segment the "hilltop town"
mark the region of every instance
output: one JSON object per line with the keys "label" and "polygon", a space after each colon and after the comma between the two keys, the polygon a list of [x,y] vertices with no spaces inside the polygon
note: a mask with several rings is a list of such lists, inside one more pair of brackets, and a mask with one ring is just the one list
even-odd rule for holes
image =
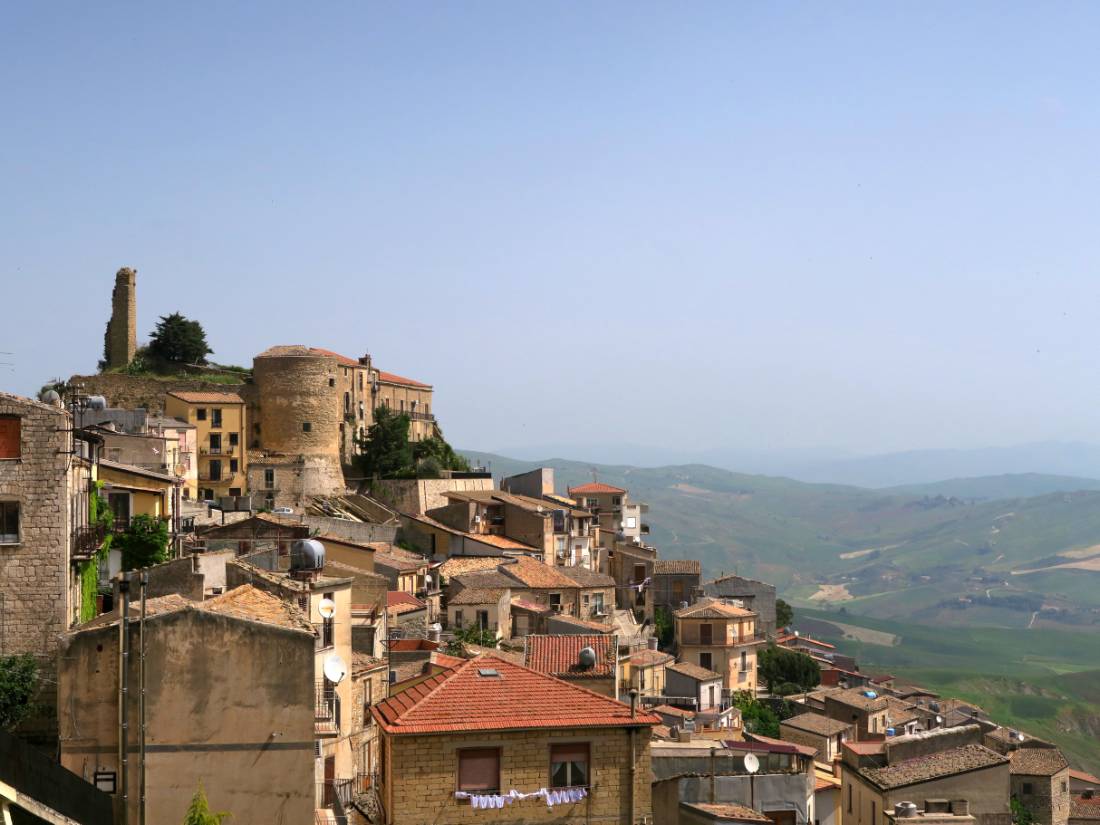
{"label": "hilltop town", "polygon": [[598,479],[561,488],[549,466],[497,478],[449,446],[431,383],[383,370],[371,355],[347,356],[312,344],[273,341],[244,368],[189,362],[159,372],[147,366],[137,340],[137,273],[123,268],[115,276],[101,372],[54,382],[35,399],[0,392],[0,642],[7,666],[2,704],[10,732],[0,732],[0,801],[6,821],[136,825],[184,822],[190,812],[227,812],[235,825],[250,823],[547,823],[857,825],[1100,825],[1099,779],[1073,765],[1055,744],[998,723],[980,706],[871,669],[806,631],[772,584],[739,575],[709,576],[699,559],[673,558],[651,543],[650,509],[626,488]]}

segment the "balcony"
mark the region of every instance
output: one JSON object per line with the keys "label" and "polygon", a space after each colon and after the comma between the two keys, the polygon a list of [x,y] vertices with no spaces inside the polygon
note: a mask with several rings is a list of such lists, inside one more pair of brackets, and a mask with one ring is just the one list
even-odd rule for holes
{"label": "balcony", "polygon": [[405,413],[411,421],[436,421],[433,414],[414,411],[410,411]]}
{"label": "balcony", "polygon": [[734,647],[752,644],[757,644],[766,641],[766,634],[762,633],[746,634],[729,638],[717,636],[706,638],[698,636],[692,637],[686,637],[681,640],[681,645],[699,647]]}
{"label": "balcony", "polygon": [[338,814],[342,815],[343,810],[351,804],[353,793],[356,787],[356,779],[351,778],[345,779],[327,779],[318,785],[318,799],[321,808],[333,808]]}
{"label": "balcony", "polygon": [[322,683],[316,684],[315,703],[315,735],[319,737],[333,737],[339,735],[341,710],[339,697],[336,693],[334,685]]}
{"label": "balcony", "polygon": [[99,524],[77,528],[73,531],[71,543],[71,562],[77,562],[89,561],[95,557],[107,536],[107,531],[104,525]]}

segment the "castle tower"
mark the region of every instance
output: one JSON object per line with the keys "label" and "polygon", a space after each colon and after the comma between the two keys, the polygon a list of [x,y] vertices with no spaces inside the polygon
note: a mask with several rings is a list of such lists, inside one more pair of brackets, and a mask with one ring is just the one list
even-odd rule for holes
{"label": "castle tower", "polygon": [[137,348],[136,313],[136,270],[124,266],[117,272],[115,284],[112,295],[112,315],[107,327],[106,340],[106,360],[108,368],[127,366],[134,357]]}

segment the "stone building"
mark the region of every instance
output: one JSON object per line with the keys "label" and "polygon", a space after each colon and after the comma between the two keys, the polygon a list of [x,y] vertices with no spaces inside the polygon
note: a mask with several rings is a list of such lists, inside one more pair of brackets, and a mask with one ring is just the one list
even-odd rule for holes
{"label": "stone building", "polygon": [[44,710],[43,735],[48,736],[54,725],[56,653],[59,635],[76,622],[81,614],[81,569],[93,562],[104,536],[88,526],[90,503],[101,441],[93,435],[72,431],[72,416],[63,408],[0,392],[0,608],[0,655],[31,653],[37,658],[42,674],[43,693],[39,698]]}
{"label": "stone building", "polygon": [[[201,782],[213,810],[230,812],[234,823],[312,822],[315,808],[314,738],[314,631],[299,609],[247,585],[200,603],[174,594],[147,600],[145,629],[146,750],[145,754],[146,822],[179,823]],[[139,822],[141,764],[139,754],[140,645],[137,600],[130,602],[127,710],[130,719],[125,783],[119,757],[120,615],[108,613],[66,634],[59,663],[61,764],[77,775],[120,796],[124,788],[128,790],[128,822]]]}
{"label": "stone building", "polygon": [[[652,821],[650,749],[651,729],[660,719],[620,702],[491,655],[485,654],[433,676],[371,709],[382,738],[379,785],[384,824],[430,822],[441,825],[471,822],[516,823],[636,823]],[[515,798],[510,791],[528,794],[542,793],[536,798]],[[584,789],[586,793],[561,793],[566,789]]]}
{"label": "stone building", "polygon": [[1009,753],[1012,795],[1032,816],[1038,825],[1066,825],[1070,814],[1069,764],[1059,749],[1052,747],[1029,747],[1026,743]]}
{"label": "stone building", "polygon": [[112,313],[107,325],[105,340],[105,361],[108,368],[126,367],[133,359],[137,349],[136,312],[136,270],[124,267],[117,271],[112,296]]}
{"label": "stone building", "polygon": [[703,599],[692,605],[674,612],[675,636],[682,660],[722,674],[724,690],[732,692],[745,691],[755,692],[757,681],[757,648],[765,642],[756,625],[757,616],[753,611],[716,599]]}
{"label": "stone building", "polygon": [[889,702],[875,691],[863,688],[850,688],[827,693],[824,697],[824,715],[830,718],[851,726],[851,736],[853,740],[858,741],[884,736],[888,725]]}
{"label": "stone building", "polygon": [[675,610],[683,606],[683,602],[692,603],[700,592],[701,565],[698,560],[688,559],[658,559],[653,563],[652,576],[652,601],[655,609],[659,608],[670,614]]}
{"label": "stone building", "polygon": [[764,582],[733,575],[725,575],[714,580],[703,583],[702,588],[704,595],[722,599],[733,599],[739,601],[748,609],[758,614],[759,630],[769,638],[774,637],[777,630],[776,607],[776,586]]}

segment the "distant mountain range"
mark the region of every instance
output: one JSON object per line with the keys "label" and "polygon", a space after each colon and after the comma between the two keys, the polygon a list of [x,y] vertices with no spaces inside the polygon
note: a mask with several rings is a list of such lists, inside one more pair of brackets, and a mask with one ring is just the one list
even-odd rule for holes
{"label": "distant mountain range", "polygon": [[780,477],[739,473],[701,464],[641,467],[559,459],[521,460],[493,454],[462,451],[500,477],[544,465],[555,468],[559,490],[594,479],[628,488],[634,497],[649,504],[650,539],[667,558],[699,558],[710,577],[729,570],[775,583],[784,597],[797,604],[841,607],[865,615],[943,625],[974,623],[1003,627],[1057,625],[1100,630],[1100,479],[1030,473],[963,478],[891,489],[869,489],[848,485],[808,483]]}
{"label": "distant mountain range", "polygon": [[1100,479],[1100,446],[1086,443],[1043,442],[1016,446],[967,449],[931,449],[862,456],[826,449],[798,450],[753,450],[715,448],[704,451],[679,450],[629,445],[549,445],[500,451],[519,459],[539,459],[549,456],[584,456],[588,461],[651,467],[686,464],[706,464],[736,472],[782,476],[806,482],[844,484],[873,488],[884,488],[933,483],[951,479],[1034,474]]}

